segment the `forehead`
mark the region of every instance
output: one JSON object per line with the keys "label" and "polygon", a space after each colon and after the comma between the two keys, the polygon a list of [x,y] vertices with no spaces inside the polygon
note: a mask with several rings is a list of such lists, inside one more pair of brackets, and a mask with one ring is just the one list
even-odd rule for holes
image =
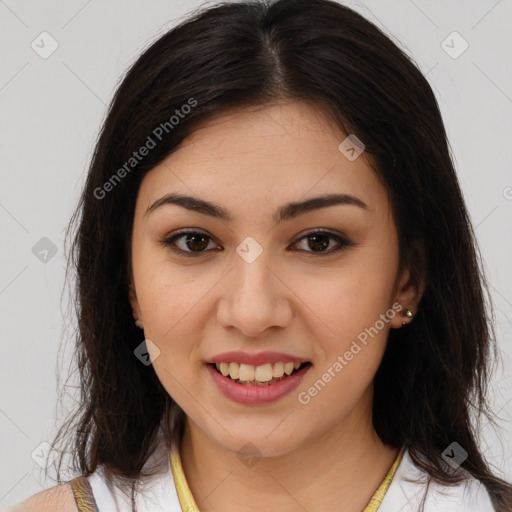
{"label": "forehead", "polygon": [[309,195],[338,192],[354,195],[370,205],[370,209],[384,209],[388,207],[386,191],[377,178],[365,152],[351,161],[338,147],[348,137],[313,104],[304,102],[286,102],[258,108],[254,107],[230,111],[207,121],[184,141],[159,165],[147,173],[142,181],[139,195],[147,205],[165,193],[171,191],[193,194],[205,199],[210,198],[227,205],[237,203],[246,209],[251,207],[251,202],[269,202],[279,204],[289,201],[296,201]]}

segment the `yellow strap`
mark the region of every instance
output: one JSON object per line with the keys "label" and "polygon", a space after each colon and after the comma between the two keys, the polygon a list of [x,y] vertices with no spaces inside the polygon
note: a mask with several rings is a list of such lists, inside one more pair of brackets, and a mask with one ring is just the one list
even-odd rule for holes
{"label": "yellow strap", "polygon": [[[176,486],[177,492],[181,507],[183,512],[200,512],[188,486],[182,467],[180,455],[178,450],[173,450],[170,455],[172,472]],[[384,479],[372,497],[368,505],[364,508],[363,512],[377,512],[379,507],[396,472],[404,452],[404,448],[402,447],[395,460]]]}
{"label": "yellow strap", "polygon": [[182,467],[180,455],[178,450],[172,450],[170,458],[171,460],[171,468],[176,487],[179,500],[181,506],[182,512],[200,512],[195,502],[187,483]]}
{"label": "yellow strap", "polygon": [[80,476],[71,480],[69,483],[73,492],[76,505],[79,512],[99,512],[93,493],[92,489],[86,476]]}
{"label": "yellow strap", "polygon": [[404,451],[404,447],[402,447],[399,452],[394,462],[386,475],[384,479],[375,492],[370,501],[363,511],[364,512],[377,512],[378,509],[385,495],[394,476],[402,458]]}

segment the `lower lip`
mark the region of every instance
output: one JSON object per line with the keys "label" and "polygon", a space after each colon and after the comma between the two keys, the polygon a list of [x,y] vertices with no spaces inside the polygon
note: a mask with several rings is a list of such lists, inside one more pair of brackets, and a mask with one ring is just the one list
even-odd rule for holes
{"label": "lower lip", "polygon": [[206,364],[208,370],[219,390],[228,398],[235,402],[250,405],[259,405],[274,402],[284,397],[296,389],[311,366],[311,363],[305,366],[290,376],[276,383],[264,386],[239,384],[221,374],[214,369],[211,364]]}

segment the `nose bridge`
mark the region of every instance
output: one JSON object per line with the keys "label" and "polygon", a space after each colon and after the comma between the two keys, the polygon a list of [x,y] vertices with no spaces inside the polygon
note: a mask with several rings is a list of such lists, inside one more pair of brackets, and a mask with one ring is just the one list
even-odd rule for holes
{"label": "nose bridge", "polygon": [[271,262],[266,252],[265,256],[263,253],[253,261],[248,261],[239,256],[239,261],[236,262],[234,271],[238,282],[236,289],[237,293],[244,297],[250,297],[251,295],[268,294],[267,299],[273,297],[274,287],[271,282],[273,274],[270,269]]}
{"label": "nose bridge", "polygon": [[247,336],[255,336],[271,326],[285,326],[291,317],[291,309],[286,294],[287,288],[281,284],[274,274],[272,255],[253,239],[247,239],[238,246],[234,257],[233,268],[230,273],[229,284],[223,294],[221,307],[219,311],[219,321],[225,326],[235,326]]}

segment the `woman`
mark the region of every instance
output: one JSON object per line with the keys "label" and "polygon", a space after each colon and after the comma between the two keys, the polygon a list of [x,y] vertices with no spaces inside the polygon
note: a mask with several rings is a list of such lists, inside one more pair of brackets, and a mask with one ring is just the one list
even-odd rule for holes
{"label": "woman", "polygon": [[375,26],[351,10],[329,0],[279,0],[275,2],[225,3],[203,10],[163,36],[146,50],[126,75],[116,93],[99,138],[81,201],[72,220],[79,221],[71,256],[77,271],[78,363],[82,380],[82,406],[57,436],[57,441],[76,427],[72,448],[79,477],[35,496],[19,510],[188,511],[333,510],[395,512],[399,510],[504,512],[512,507],[512,486],[492,474],[479,448],[470,414],[488,414],[485,396],[492,332],[484,303],[485,279],[479,264],[474,236],[449,152],[443,122],[432,90],[415,65]]}

